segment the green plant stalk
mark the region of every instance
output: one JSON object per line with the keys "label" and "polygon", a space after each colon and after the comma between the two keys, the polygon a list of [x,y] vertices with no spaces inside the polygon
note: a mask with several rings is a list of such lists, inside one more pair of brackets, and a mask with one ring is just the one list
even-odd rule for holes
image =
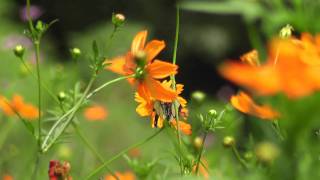
{"label": "green plant stalk", "polygon": [[[46,83],[42,82],[41,81],[41,85],[47,92],[57,104],[61,104],[60,103],[58,99],[54,94],[48,87]],[[22,64],[32,76],[34,78],[37,80],[37,75],[34,74],[34,73],[25,62],[25,61],[22,56],[21,58],[18,59],[20,60]]]}
{"label": "green plant stalk", "polygon": [[107,165],[113,161],[117,159],[122,156],[130,150],[134,148],[136,148],[148,142],[162,132],[164,128],[162,128],[155,133],[143,140],[132,145],[121,151],[117,154],[108,160],[104,162],[101,166],[98,167],[89,174],[85,179],[86,180],[93,178],[96,175]]}
{"label": "green plant stalk", "polygon": [[136,75],[134,74],[135,75],[123,76],[122,76],[118,78],[114,79],[103,84],[102,85],[95,89],[85,97],[88,99],[104,88],[109,85],[122,80],[134,77]]}
{"label": "green plant stalk", "polygon": [[[176,27],[174,44],[174,48],[172,62],[174,64],[176,64],[177,56],[178,44],[179,40],[180,22],[180,10],[179,5],[177,5],[176,12]],[[181,174],[183,174],[182,166],[181,161],[181,143],[182,145],[181,137],[179,121],[179,110],[176,101],[173,102],[175,103],[173,103],[176,116],[177,130],[176,129],[177,133],[178,141],[179,155],[180,159],[179,162]],[[170,78],[172,82],[172,86],[173,90],[176,90],[176,84],[175,75],[171,75]]]}
{"label": "green plant stalk", "polygon": [[247,169],[248,167],[246,162],[245,161],[240,155],[238,151],[235,146],[236,145],[232,145],[232,151],[236,158],[240,163],[243,167],[243,168]]}
{"label": "green plant stalk", "polygon": [[[91,88],[95,79],[96,79],[96,75],[93,75],[93,76],[89,82],[89,83],[87,87],[79,101],[77,102],[75,106],[68,111],[62,116],[60,117],[50,130],[48,134],[44,140],[41,147],[42,152],[46,152],[56,141],[62,134],[67,127],[70,123],[74,117],[75,114],[81,106],[84,100],[87,99],[88,99],[101,90],[106,87],[114,83],[134,76],[134,75],[120,77],[107,82],[97,88],[90,93],[89,92],[89,91]],[[66,124],[61,131],[60,131],[58,136],[56,136],[50,143],[50,137],[54,134],[56,129],[60,123],[63,123],[63,121],[66,117],[67,119],[64,123]]]}
{"label": "green plant stalk", "polygon": [[[83,133],[79,126],[76,123],[72,122],[72,125],[76,131],[76,132],[79,136],[82,141],[98,159],[99,159],[100,163],[104,163],[105,160],[104,159],[102,156],[94,147],[89,141]],[[110,174],[117,180],[119,180],[119,179],[115,173],[107,166],[105,166],[105,167]]]}
{"label": "green plant stalk", "polygon": [[[75,106],[66,113],[61,117],[58,120],[53,126],[45,138],[41,146],[42,153],[48,151],[51,147],[63,133],[73,119],[75,115],[75,114],[81,106],[92,86],[96,78],[96,75],[93,75],[90,80],[83,94],[80,99]],[[60,133],[56,136],[54,136],[56,128],[58,128],[58,125],[67,117],[68,117],[64,124],[65,124],[62,129],[62,130],[57,133]],[[53,138],[50,142],[51,135]]]}
{"label": "green plant stalk", "polygon": [[39,116],[38,121],[38,144],[40,150],[41,146],[41,125],[42,119],[41,115],[42,109],[41,94],[42,96],[41,87],[41,81],[40,64],[40,40],[38,40],[34,42],[34,46],[36,50],[36,64],[38,84],[38,106],[39,110],[38,115]]}
{"label": "green plant stalk", "polygon": [[278,120],[276,120],[272,122],[272,126],[277,135],[281,141],[284,141],[285,138],[284,137],[281,131],[281,130]]}
{"label": "green plant stalk", "polygon": [[200,162],[201,162],[201,158],[203,154],[204,150],[204,146],[208,133],[208,131],[205,131],[205,133],[202,139],[202,143],[198,156],[197,161],[196,168],[195,172],[197,176],[198,175]]}

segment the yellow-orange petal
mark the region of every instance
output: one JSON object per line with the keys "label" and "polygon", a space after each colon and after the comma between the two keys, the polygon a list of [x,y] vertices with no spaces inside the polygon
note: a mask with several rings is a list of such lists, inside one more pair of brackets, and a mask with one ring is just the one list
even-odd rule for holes
{"label": "yellow-orange petal", "polygon": [[131,52],[132,54],[136,54],[139,50],[143,50],[144,48],[147,36],[147,32],[145,29],[144,31],[140,31],[134,38],[132,42],[131,48]]}
{"label": "yellow-orange petal", "polygon": [[15,94],[16,95],[13,95],[11,104],[14,109],[19,112],[21,108],[23,108],[25,104],[24,101],[23,97],[19,95]]}
{"label": "yellow-orange petal", "polygon": [[10,174],[6,174],[2,176],[2,180],[14,180],[13,176],[9,175]]}
{"label": "yellow-orange petal", "polygon": [[157,40],[153,40],[148,43],[147,44],[144,50],[146,52],[147,56],[147,62],[149,62],[155,58],[165,47],[165,43],[166,42]]}
{"label": "yellow-orange petal", "polygon": [[171,89],[169,88],[164,87],[159,81],[155,80],[150,77],[146,77],[144,81],[139,83],[138,87],[142,88],[141,87],[141,86],[147,91],[149,92],[150,96],[154,99],[165,102],[171,102],[177,98],[177,93]]}
{"label": "yellow-orange petal", "polygon": [[121,56],[117,57],[111,60],[106,60],[105,63],[110,64],[106,66],[105,69],[109,70],[115,73],[122,75],[126,75],[126,72],[124,68],[126,61],[126,60],[125,56]]}
{"label": "yellow-orange petal", "polygon": [[163,126],[164,119],[162,117],[158,116],[156,116],[156,112],[152,112],[150,119],[151,117],[151,127],[154,128],[162,128]]}
{"label": "yellow-orange petal", "polygon": [[255,103],[249,95],[243,92],[240,92],[236,95],[232,96],[230,101],[233,107],[234,107],[241,112],[258,117],[262,119],[266,119],[273,120],[278,117],[279,117],[279,113],[274,110],[270,107],[266,105],[260,106],[256,104]]}
{"label": "yellow-orange petal", "polygon": [[93,105],[93,106],[86,108],[84,112],[84,116],[87,120],[92,121],[98,121],[105,120],[107,117],[108,113],[105,107],[104,107],[100,105]]}
{"label": "yellow-orange petal", "polygon": [[146,69],[149,76],[153,77],[151,78],[160,79],[165,78],[171,75],[173,75],[177,73],[178,66],[171,63],[166,62],[158,60],[156,60],[151,63],[152,64],[147,65]]}
{"label": "yellow-orange petal", "polygon": [[144,117],[146,116],[150,116],[153,110],[153,104],[151,100],[144,99],[142,96],[141,97],[137,91],[135,94],[135,101],[139,103],[139,104],[136,109],[136,111],[139,115]]}
{"label": "yellow-orange petal", "polygon": [[[186,135],[190,135],[192,134],[192,130],[191,125],[183,121],[179,121],[179,127],[180,131],[184,133]],[[170,120],[171,125],[172,125],[177,129],[178,127],[177,122],[176,120],[172,120],[171,122]]]}

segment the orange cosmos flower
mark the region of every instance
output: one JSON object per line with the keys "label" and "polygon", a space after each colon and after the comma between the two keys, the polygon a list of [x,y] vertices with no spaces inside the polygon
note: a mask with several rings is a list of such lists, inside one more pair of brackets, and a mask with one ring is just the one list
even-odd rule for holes
{"label": "orange cosmos flower", "polygon": [[0,107],[6,116],[12,116],[16,113],[15,112],[19,114],[22,118],[33,120],[33,119],[37,119],[39,114],[39,110],[34,106],[30,104],[24,102],[23,97],[19,95],[14,95],[11,102],[5,98],[6,97],[0,96]]}
{"label": "orange cosmos flower", "polygon": [[274,110],[270,107],[266,105],[260,106],[256,104],[255,103],[248,94],[245,93],[241,91],[236,95],[232,96],[230,101],[233,106],[234,107],[241,112],[252,115],[258,117],[262,119],[266,119],[273,120],[278,117],[279,117],[279,113]]}
{"label": "orange cosmos flower", "polygon": [[245,64],[236,62],[228,62],[220,67],[220,72],[224,77],[261,95],[273,95],[277,93],[282,92],[290,98],[296,98],[308,95],[315,91],[320,89],[320,37],[319,35],[314,38],[308,34],[303,34],[301,40],[293,38],[285,39],[276,39],[272,40],[269,46],[269,56],[266,63],[261,66]]}
{"label": "orange cosmos flower", "polygon": [[107,110],[103,106],[99,105],[94,105],[92,106],[91,106],[85,109],[84,113],[84,117],[88,120],[91,121],[98,121],[105,120],[108,114]]}
{"label": "orange cosmos flower", "polygon": [[130,51],[126,55],[114,58],[114,59],[105,61],[110,64],[105,68],[119,74],[124,75],[131,75],[136,74],[135,78],[130,78],[129,82],[136,85],[138,92],[146,94],[151,97],[165,102],[169,102],[177,97],[176,93],[170,88],[165,87],[157,80],[168,77],[177,73],[177,66],[173,64],[166,62],[154,59],[160,52],[165,46],[164,41],[154,40],[150,41],[146,45],[147,31],[142,31],[137,34],[133,40]]}
{"label": "orange cosmos flower", "polygon": [[[126,172],[121,173],[119,172],[115,172],[115,174],[118,178],[120,180],[134,180],[136,179],[134,174],[132,172],[128,171]],[[117,180],[111,175],[107,175],[105,178],[105,180]]]}
{"label": "orange cosmos flower", "polygon": [[[164,120],[167,120],[173,127],[177,128],[175,110],[172,102],[165,102],[154,99],[146,94],[145,92],[140,93],[136,92],[135,96],[135,100],[139,103],[138,107],[136,109],[137,113],[141,116],[150,116],[151,118],[151,124],[152,128],[162,128],[163,126]],[[179,118],[185,120],[186,120],[188,113],[188,111],[186,107],[187,102],[183,97],[179,96],[178,96],[176,99],[179,104]],[[191,125],[185,122],[181,121],[179,121],[179,125],[180,129],[184,134],[189,135],[192,133],[191,129]],[[176,93],[179,95],[182,93],[183,89],[183,85],[181,84],[177,84],[176,87]],[[170,87],[172,83],[171,81],[164,81],[163,80],[162,85],[167,88],[171,88]]]}

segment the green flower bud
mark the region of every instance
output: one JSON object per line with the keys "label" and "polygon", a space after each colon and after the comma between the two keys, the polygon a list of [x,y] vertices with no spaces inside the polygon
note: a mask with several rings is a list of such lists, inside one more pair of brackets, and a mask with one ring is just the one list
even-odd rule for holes
{"label": "green flower bud", "polygon": [[81,50],[78,48],[72,48],[70,51],[71,55],[73,59],[77,59],[81,54]]}
{"label": "green flower bud", "polygon": [[235,141],[234,137],[230,136],[226,136],[225,138],[224,136],[223,143],[224,147],[228,148],[233,146],[234,144],[235,146]]}
{"label": "green flower bud", "polygon": [[15,56],[19,57],[17,58],[22,58],[24,54],[25,50],[25,49],[22,45],[18,45],[14,48],[14,52]]}
{"label": "green flower bud", "polygon": [[65,100],[66,99],[66,95],[62,90],[60,93],[59,91],[58,98],[60,102],[61,100],[61,102]]}
{"label": "green flower bud", "polygon": [[272,163],[275,158],[277,158],[280,152],[277,146],[272,143],[268,142],[262,142],[257,145],[255,149],[255,153],[257,157],[257,158],[260,162],[267,163],[267,164]]}
{"label": "green flower bud", "polygon": [[114,26],[118,27],[123,25],[125,21],[125,16],[123,14],[117,13],[118,14],[113,14],[112,17],[112,22],[114,25]]}
{"label": "green flower bud", "polygon": [[208,115],[214,118],[217,117],[217,111],[214,109],[212,109],[208,111]]}
{"label": "green flower bud", "polygon": [[249,151],[244,154],[244,158],[249,161],[253,158],[253,152]]}
{"label": "green flower bud", "polygon": [[43,22],[41,21],[37,21],[35,28],[38,32],[43,32],[45,30],[45,26]]}
{"label": "green flower bud", "polygon": [[206,97],[206,94],[204,92],[200,91],[194,91],[191,96],[194,100],[200,103],[204,101]]}

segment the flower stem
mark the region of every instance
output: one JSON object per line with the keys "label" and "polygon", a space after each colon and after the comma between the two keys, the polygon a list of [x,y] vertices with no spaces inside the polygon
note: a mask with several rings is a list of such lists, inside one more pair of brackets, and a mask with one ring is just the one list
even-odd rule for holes
{"label": "flower stem", "polygon": [[41,87],[41,81],[40,64],[40,40],[38,40],[34,42],[34,46],[36,51],[36,67],[38,83],[38,106],[39,110],[38,115],[38,142],[39,148],[40,150],[41,142],[41,122],[42,120],[41,115],[42,109],[41,94],[42,96]]}
{"label": "flower stem", "polygon": [[246,169],[248,168],[247,163],[245,161],[240,155],[238,151],[234,145],[232,147],[232,151],[235,156],[242,166]]}
{"label": "flower stem", "polygon": [[[104,163],[105,160],[104,159],[102,156],[94,147],[89,141],[83,133],[79,126],[75,123],[73,122],[72,124],[76,132],[79,136],[82,141],[90,150],[95,156],[99,159],[100,163]],[[113,177],[117,180],[119,180],[119,179],[113,171],[107,166],[105,166],[105,167]]]}
{"label": "flower stem", "polygon": [[206,131],[202,139],[202,143],[199,153],[197,160],[196,168],[195,172],[197,176],[198,175],[200,162],[201,162],[201,158],[204,151],[204,147],[205,141],[207,137],[208,133],[208,131]]}
{"label": "flower stem", "polygon": [[145,139],[130,146],[121,151],[117,154],[108,160],[106,161],[101,165],[91,172],[85,179],[86,180],[90,179],[96,175],[106,166],[113,161],[117,159],[126,153],[130,150],[134,148],[136,148],[148,142],[162,132],[164,128],[163,128],[158,131]]}
{"label": "flower stem", "polygon": [[128,76],[122,76],[118,78],[114,79],[103,84],[97,88],[95,89],[85,97],[88,99],[92,96],[94,95],[102,89],[109,85],[122,80],[129,78],[134,77],[134,75],[130,75]]}

